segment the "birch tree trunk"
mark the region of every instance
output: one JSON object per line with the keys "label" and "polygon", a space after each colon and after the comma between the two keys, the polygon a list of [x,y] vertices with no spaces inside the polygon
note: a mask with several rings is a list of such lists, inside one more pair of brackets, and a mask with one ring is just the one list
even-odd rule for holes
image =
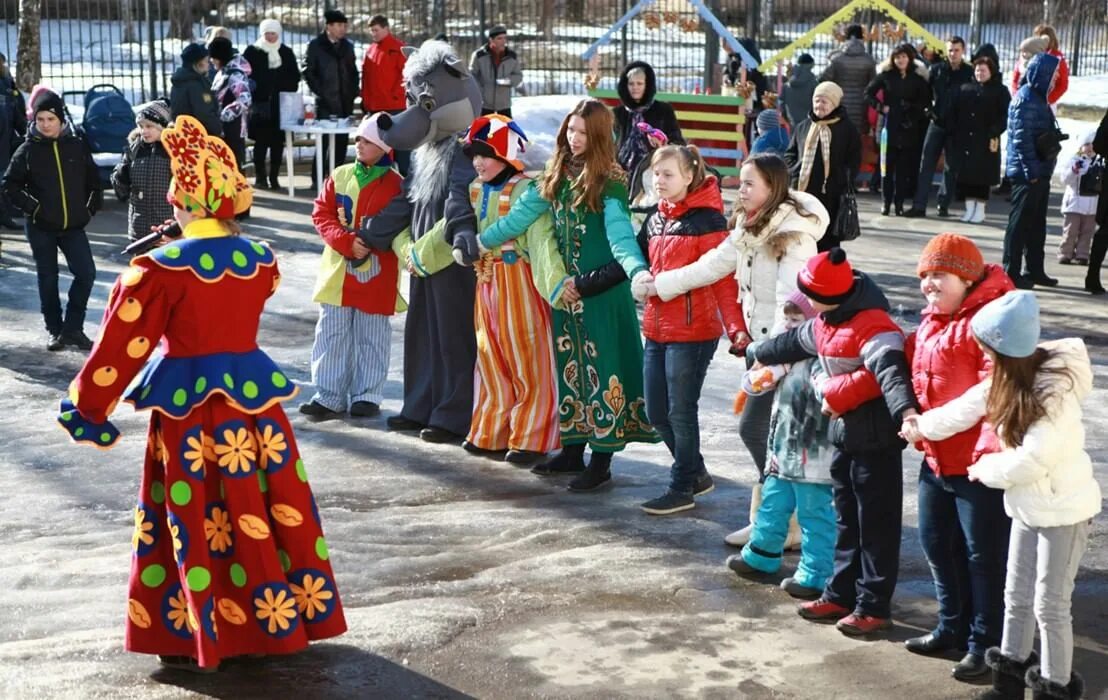
{"label": "birch tree trunk", "polygon": [[19,88],[28,94],[34,85],[42,81],[42,64],[40,30],[42,0],[19,0],[19,19],[17,49],[18,58],[14,77]]}

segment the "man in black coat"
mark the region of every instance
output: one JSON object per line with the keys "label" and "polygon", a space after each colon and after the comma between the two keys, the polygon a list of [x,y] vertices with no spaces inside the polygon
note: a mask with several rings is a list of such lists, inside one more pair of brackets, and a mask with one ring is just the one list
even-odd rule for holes
{"label": "man in black coat", "polygon": [[[932,92],[932,103],[931,120],[925,136],[915,196],[912,208],[904,214],[909,217],[922,217],[926,215],[927,201],[938,159],[949,147],[952,125],[948,121],[951,106],[957,98],[961,86],[974,81],[973,67],[964,61],[965,42],[960,36],[952,36],[947,43],[947,60],[932,65],[929,70],[929,81]],[[957,175],[948,156],[944,166],[944,185],[938,194],[937,212],[940,217],[949,216],[949,204],[954,195]]]}
{"label": "man in black coat", "polygon": [[[353,114],[354,101],[359,92],[359,79],[353,44],[347,37],[348,23],[345,14],[338,10],[327,10],[325,14],[325,31],[310,42],[307,49],[303,74],[309,88],[316,97],[316,115],[318,119],[347,118]],[[343,164],[347,152],[348,138],[345,134],[335,136],[335,166]],[[323,160],[325,178],[329,171],[328,139],[324,139]]]}
{"label": "man in black coat", "polygon": [[208,78],[209,64],[209,51],[203,44],[189,43],[183,49],[181,55],[182,64],[172,76],[170,98],[171,112],[174,119],[182,115],[193,116],[202,124],[210,135],[218,136],[222,135],[222,123],[220,119],[220,109]]}

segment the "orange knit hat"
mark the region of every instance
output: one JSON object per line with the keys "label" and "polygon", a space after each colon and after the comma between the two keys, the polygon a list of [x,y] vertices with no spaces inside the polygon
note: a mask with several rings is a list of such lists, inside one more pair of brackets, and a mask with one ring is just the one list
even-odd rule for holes
{"label": "orange knit hat", "polygon": [[921,277],[929,272],[947,272],[970,282],[978,282],[984,276],[984,262],[982,254],[973,241],[964,236],[953,233],[940,233],[930,240],[921,253],[917,268],[917,274]]}

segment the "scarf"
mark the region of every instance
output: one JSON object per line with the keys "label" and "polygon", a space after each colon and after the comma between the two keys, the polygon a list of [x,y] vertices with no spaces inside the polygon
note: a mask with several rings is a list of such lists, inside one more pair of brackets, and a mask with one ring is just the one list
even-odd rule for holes
{"label": "scarf", "polygon": [[380,176],[391,166],[392,162],[387,154],[382,156],[380,160],[373,165],[366,165],[359,161],[355,162],[355,176],[359,189],[363,189]]}
{"label": "scarf", "polygon": [[279,51],[281,45],[280,41],[271,43],[266,41],[264,36],[260,36],[255,43],[254,46],[262,50],[267,54],[269,69],[276,69],[281,66],[282,60]]}
{"label": "scarf", "polygon": [[817,146],[821,147],[822,158],[824,167],[824,180],[822,184],[822,191],[826,194],[826,185],[830,175],[830,152],[832,135],[830,125],[840,121],[840,117],[817,121],[813,120],[805,140],[797,191],[806,192],[815,158]]}

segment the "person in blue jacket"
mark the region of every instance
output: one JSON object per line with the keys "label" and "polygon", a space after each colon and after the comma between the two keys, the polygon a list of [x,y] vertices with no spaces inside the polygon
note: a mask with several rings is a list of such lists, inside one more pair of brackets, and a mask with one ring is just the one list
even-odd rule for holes
{"label": "person in blue jacket", "polygon": [[1003,246],[1003,267],[1018,289],[1030,289],[1037,285],[1052,287],[1058,285],[1058,279],[1047,276],[1044,265],[1045,257],[1046,218],[1050,192],[1050,183],[1058,154],[1041,152],[1040,138],[1055,128],[1055,118],[1046,98],[1055,81],[1059,59],[1046,53],[1033,56],[1027,66],[1026,77],[1010,104],[1008,112],[1008,141],[1006,175],[1012,183],[1011,209]]}
{"label": "person in blue jacket", "polygon": [[759,113],[756,119],[756,136],[751,151],[751,155],[770,153],[783,157],[789,145],[790,136],[788,131],[782,126],[779,113],[776,109],[765,109]]}

